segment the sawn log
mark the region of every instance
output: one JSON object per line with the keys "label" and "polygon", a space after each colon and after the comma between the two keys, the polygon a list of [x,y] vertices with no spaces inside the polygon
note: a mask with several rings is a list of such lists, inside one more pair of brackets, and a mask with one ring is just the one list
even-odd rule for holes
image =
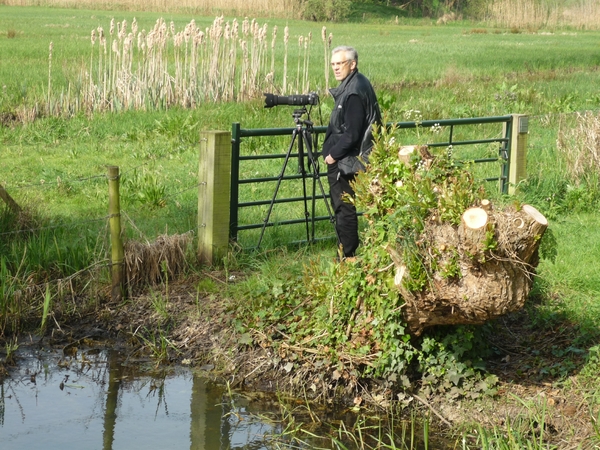
{"label": "sawn log", "polygon": [[[513,208],[502,211],[495,210],[487,200],[479,206],[465,210],[460,226],[429,224],[422,236],[429,253],[439,255],[438,262],[439,269],[435,271],[426,288],[419,292],[411,292],[405,288],[407,271],[397,249],[387,247],[396,267],[395,283],[405,302],[403,313],[409,329],[418,336],[425,328],[437,325],[466,324],[480,324],[499,316],[522,308],[530,292],[536,267],[539,261],[538,252],[540,241],[548,225],[546,218],[531,205],[524,205],[518,209]],[[451,265],[454,270],[449,272]]]}

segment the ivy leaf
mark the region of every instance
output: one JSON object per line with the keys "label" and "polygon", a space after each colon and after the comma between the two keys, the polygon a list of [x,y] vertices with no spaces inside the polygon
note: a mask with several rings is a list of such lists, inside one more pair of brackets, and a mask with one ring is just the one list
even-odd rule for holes
{"label": "ivy leaf", "polygon": [[278,297],[283,294],[283,286],[281,282],[275,282],[272,289],[272,294],[274,297]]}
{"label": "ivy leaf", "polygon": [[463,377],[463,374],[459,373],[458,372],[454,370],[449,370],[448,373],[447,377],[455,386],[459,386],[460,381]]}
{"label": "ivy leaf", "polygon": [[251,345],[253,344],[253,340],[250,334],[249,333],[245,333],[241,335],[238,341],[239,344],[246,345]]}

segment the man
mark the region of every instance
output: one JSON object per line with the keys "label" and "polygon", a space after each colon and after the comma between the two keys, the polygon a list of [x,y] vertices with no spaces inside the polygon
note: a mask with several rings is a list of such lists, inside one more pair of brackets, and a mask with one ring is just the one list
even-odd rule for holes
{"label": "man", "polygon": [[375,92],[369,80],[358,71],[358,55],[354,48],[346,46],[333,48],[331,63],[335,78],[340,82],[339,87],[330,89],[335,102],[323,145],[322,154],[328,167],[328,180],[330,188],[331,201],[335,216],[337,232],[344,257],[353,257],[359,244],[358,229],[358,219],[355,206],[342,198],[344,194],[355,195],[351,184],[357,172],[364,170],[372,145],[372,125],[381,122],[381,115]]}

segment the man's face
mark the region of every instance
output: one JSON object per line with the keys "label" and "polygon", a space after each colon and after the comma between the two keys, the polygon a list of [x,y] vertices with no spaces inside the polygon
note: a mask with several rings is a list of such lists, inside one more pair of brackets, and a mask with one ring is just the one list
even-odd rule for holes
{"label": "man's face", "polygon": [[331,65],[334,73],[334,75],[337,81],[343,81],[356,67],[356,61],[352,61],[347,58],[346,52],[341,51],[332,55]]}

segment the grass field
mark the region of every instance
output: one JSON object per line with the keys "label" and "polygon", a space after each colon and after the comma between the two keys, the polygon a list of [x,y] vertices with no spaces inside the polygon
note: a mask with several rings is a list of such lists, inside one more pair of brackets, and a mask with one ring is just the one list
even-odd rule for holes
{"label": "grass field", "polygon": [[[99,112],[92,115],[77,112],[73,118],[66,111],[53,116],[47,105],[75,90],[79,71],[87,69],[95,55],[89,32],[103,26],[107,34],[112,18],[132,24],[135,17],[139,30],[152,28],[163,15],[148,12],[136,13],[1,6],[0,39],[2,92],[0,98],[2,154],[3,163],[0,181],[19,203],[34,208],[50,222],[60,217],[68,223],[103,218],[106,213],[105,165],[119,165],[123,174],[123,205],[132,222],[127,235],[153,239],[157,234],[186,232],[196,227],[195,206],[199,130],[230,129],[232,122],[241,122],[242,127],[293,127],[290,108],[263,109],[261,93],[281,82],[283,59],[289,58],[289,79],[309,77],[308,88],[321,94],[321,108],[311,116],[316,123],[325,125],[332,102],[325,94],[324,45],[321,41],[322,24],[274,19],[256,20],[267,27],[269,36],[275,26],[279,27],[278,41],[262,56],[276,67],[273,85],[257,85],[256,98],[242,103],[206,101],[191,109],[176,107],[154,111],[128,109],[117,114]],[[391,121],[403,121],[411,111],[419,111],[424,119],[478,117],[522,113],[530,115],[528,177],[521,194],[550,215],[564,209],[567,196],[580,208],[586,201],[578,199],[577,180],[565,179],[565,164],[555,149],[559,131],[574,125],[577,111],[600,108],[598,93],[600,50],[596,31],[515,33],[510,30],[473,28],[469,23],[457,22],[444,26],[389,24],[326,24],[334,46],[343,43],[357,46],[360,57],[360,68],[375,84],[383,110]],[[165,19],[179,32],[193,19],[199,28],[210,27],[214,18],[171,14]],[[250,143],[249,152],[271,151],[272,146],[287,149],[287,139]],[[309,49],[298,46],[298,37],[313,35]],[[286,51],[281,30],[288,25],[291,44]],[[101,220],[90,228],[95,236],[103,226]],[[52,64],[49,68],[49,45],[52,43]],[[295,70],[300,63],[307,69]]]}
{"label": "grass field", "polygon": [[[542,299],[534,314],[540,322],[559,315],[580,326],[579,345],[588,350],[599,343],[600,276],[596,262],[600,246],[598,161],[583,154],[584,170],[576,172],[568,155],[584,147],[585,136],[576,132],[583,111],[600,111],[600,32],[568,29],[525,31],[506,27],[482,27],[464,20],[437,27],[429,21],[396,24],[392,19],[383,23],[322,24],[272,18],[256,19],[267,26],[269,39],[261,58],[268,73],[272,59],[276,71],[268,83],[258,80],[253,97],[243,102],[201,101],[193,109],[175,105],[159,108],[121,108],[120,112],[53,110],[50,104],[77,104],[82,72],[99,66],[98,47],[90,42],[91,30],[109,29],[111,20],[137,22],[140,30],[150,30],[161,17],[181,32],[193,18],[200,29],[211,27],[215,18],[191,14],[0,6],[0,184],[30,214],[21,222],[1,203],[0,240],[0,335],[19,329],[28,319],[39,320],[46,286],[50,282],[66,313],[80,307],[66,292],[77,288],[94,299],[102,298],[108,285],[106,265],[108,197],[106,165],[118,165],[121,170],[121,204],[126,238],[151,242],[160,234],[186,233],[197,228],[198,136],[201,130],[229,130],[234,121],[246,128],[292,127],[291,107],[263,108],[262,91],[290,94],[301,78],[309,80],[297,92],[317,91],[321,97],[321,112],[313,111],[313,121],[326,125],[332,104],[325,91],[323,24],[332,36],[332,46],[347,44],[355,46],[360,54],[360,70],[372,80],[389,121],[403,121],[417,110],[425,120],[493,116],[520,113],[529,115],[527,178],[520,187],[517,200],[532,204],[550,219],[549,251],[539,264],[536,292]],[[248,154],[287,149],[287,139],[255,140],[244,149]],[[266,248],[303,237],[302,232],[279,229],[267,235]],[[175,48],[168,44],[166,71],[176,77]],[[290,46],[285,51],[283,29],[289,26]],[[287,55],[289,83],[283,84],[283,66]],[[298,39],[312,35],[310,47],[299,46]],[[271,32],[276,25],[279,31],[275,47],[271,47]],[[270,195],[268,187],[262,192],[246,192],[247,197]],[[279,161],[264,170],[278,174]],[[600,130],[588,126],[592,139]],[[247,175],[254,176],[260,169],[250,168]],[[414,134],[402,138],[413,144]]]}

